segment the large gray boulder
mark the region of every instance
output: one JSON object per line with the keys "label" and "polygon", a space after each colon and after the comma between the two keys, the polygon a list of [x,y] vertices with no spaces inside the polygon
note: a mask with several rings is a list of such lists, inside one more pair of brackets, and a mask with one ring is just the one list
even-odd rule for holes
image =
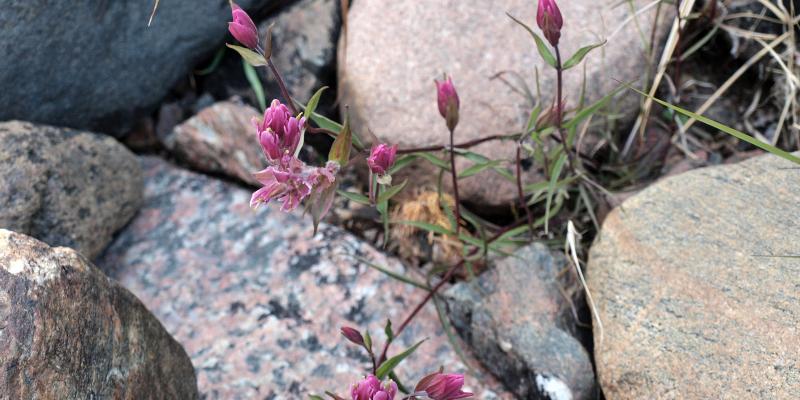
{"label": "large gray boulder", "polygon": [[[6,0],[0,7],[0,53],[4,59],[0,66],[0,120],[17,119],[118,134],[123,133],[132,126],[136,116],[151,110],[179,79],[223,42],[230,17],[229,2],[219,0],[161,1],[152,25],[147,25],[154,1],[149,0],[50,1]],[[252,9],[275,3],[267,0],[239,0],[240,6]]]}
{"label": "large gray boulder", "polygon": [[131,219],[142,203],[142,176],[136,157],[114,139],[105,135],[16,121],[0,122],[0,227],[32,236],[53,246],[71,247],[91,259],[101,252],[114,233]]}
{"label": "large gray boulder", "polygon": [[588,280],[604,330],[594,329],[596,367],[600,383],[607,399],[690,399],[713,398],[736,399],[795,399],[800,391],[800,247],[800,170],[796,164],[767,154],[738,164],[695,170],[660,181],[631,198],[609,214],[589,254]]}

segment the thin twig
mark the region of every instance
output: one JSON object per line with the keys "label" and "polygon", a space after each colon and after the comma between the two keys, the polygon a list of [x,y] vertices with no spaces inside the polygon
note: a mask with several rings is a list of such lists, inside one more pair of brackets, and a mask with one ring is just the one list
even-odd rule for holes
{"label": "thin twig", "polygon": [[[454,148],[469,148],[488,141],[509,139],[517,137],[519,135],[493,135],[465,142],[459,144],[455,144]],[[446,145],[435,145],[433,146],[421,147],[405,149],[399,149],[396,154],[406,154],[420,152],[427,152],[444,150],[450,147]]]}
{"label": "thin twig", "polygon": [[458,183],[457,172],[455,162],[454,132],[454,128],[450,128],[450,152],[451,170],[453,189],[454,193],[455,217],[455,232],[458,236],[460,229],[460,200],[458,188]]}

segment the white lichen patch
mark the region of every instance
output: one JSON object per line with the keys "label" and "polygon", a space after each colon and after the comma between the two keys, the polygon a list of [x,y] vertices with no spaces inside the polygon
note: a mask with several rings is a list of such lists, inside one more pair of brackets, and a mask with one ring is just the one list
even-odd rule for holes
{"label": "white lichen patch", "polygon": [[540,375],[537,374],[536,379],[536,384],[539,391],[547,395],[552,400],[573,400],[573,394],[567,385],[561,380],[555,377]]}
{"label": "white lichen patch", "polygon": [[30,254],[33,253],[39,253],[33,249],[43,244],[33,238],[6,230],[0,230],[0,268],[5,269],[9,273],[36,282],[39,286],[58,277],[60,268],[57,262],[57,258],[50,255],[42,254]]}

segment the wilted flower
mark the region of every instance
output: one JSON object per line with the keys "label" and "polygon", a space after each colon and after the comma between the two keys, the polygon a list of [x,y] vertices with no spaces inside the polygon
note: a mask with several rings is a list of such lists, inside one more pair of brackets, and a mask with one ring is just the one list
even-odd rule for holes
{"label": "wilted flower", "polygon": [[372,173],[379,175],[385,174],[391,167],[394,164],[398,147],[397,144],[390,146],[386,144],[379,144],[372,147],[370,156],[367,159],[368,165]]}
{"label": "wilted flower", "polygon": [[428,398],[435,400],[453,400],[471,397],[473,393],[464,392],[462,389],[464,382],[464,376],[460,374],[446,374],[437,372],[429,375],[421,379],[415,388],[416,393],[425,392]]}
{"label": "wilted flower", "polygon": [[368,375],[361,381],[354,384],[353,385],[351,390],[352,400],[393,400],[398,390],[397,386],[394,382],[390,380],[386,383],[382,385],[379,379],[372,375]]}
{"label": "wilted flower", "polygon": [[301,118],[293,117],[287,107],[276,99],[271,102],[270,107],[265,110],[263,120],[253,119],[253,122],[257,130],[259,142],[267,158],[271,161],[279,160],[287,154],[294,155],[297,149],[305,127],[305,117]]}
{"label": "wilted flower", "polygon": [[557,46],[560,38],[560,31],[563,25],[563,19],[555,0],[539,0],[536,20],[545,37],[553,47]]}
{"label": "wilted flower", "polygon": [[455,129],[459,119],[459,106],[460,104],[458,95],[452,81],[451,77],[447,77],[443,82],[435,81],[437,89],[438,101],[437,100],[439,112],[446,121],[448,127],[451,131]]}
{"label": "wilted flower", "polygon": [[259,43],[259,36],[257,27],[247,13],[236,4],[232,4],[232,17],[233,21],[228,23],[230,33],[241,43],[251,50],[257,50]]}

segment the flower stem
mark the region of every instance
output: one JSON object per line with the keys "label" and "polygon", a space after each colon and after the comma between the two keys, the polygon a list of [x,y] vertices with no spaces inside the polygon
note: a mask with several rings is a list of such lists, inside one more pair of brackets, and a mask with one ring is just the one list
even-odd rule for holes
{"label": "flower stem", "polygon": [[530,231],[531,235],[533,235],[534,227],[532,215],[530,210],[525,201],[525,197],[523,189],[522,182],[521,153],[522,149],[521,140],[517,142],[516,157],[516,179],[519,201],[519,206],[525,210],[526,216]]}
{"label": "flower stem", "polygon": [[293,115],[299,115],[298,111],[286,86],[282,77],[277,68],[272,61],[270,57],[263,57],[276,80],[287,105],[288,105]]}
{"label": "flower stem", "polygon": [[[425,305],[441,288],[445,283],[449,281],[458,269],[463,266],[467,258],[475,255],[483,247],[477,247],[470,251],[466,257],[462,257],[460,261],[449,268],[441,280],[432,288],[428,292],[425,297],[412,311],[405,319],[398,328],[394,331],[393,335],[396,339],[416,316]],[[500,238],[505,233],[521,225],[525,221],[519,221],[504,228],[499,231],[485,242],[485,247],[489,245]],[[378,367],[386,360],[389,347],[391,342],[387,341],[384,346],[381,355],[378,360]]]}
{"label": "flower stem", "polygon": [[574,163],[565,134],[562,128],[563,119],[562,98],[563,81],[562,76],[563,71],[560,52],[558,46],[554,46],[556,57],[557,85],[556,114],[556,129],[558,132],[561,139],[562,145],[567,156],[568,157],[569,167],[573,175],[576,174],[576,170],[574,166]]}
{"label": "flower stem", "polygon": [[455,231],[457,237],[460,230],[460,200],[458,188],[457,174],[455,160],[454,133],[454,129],[450,129],[450,151],[451,171],[453,184],[455,213]]}
{"label": "flower stem", "polygon": [[[454,146],[457,148],[469,148],[488,141],[497,140],[502,140],[515,138],[519,136],[518,134],[514,134],[510,135],[493,135],[461,143]],[[437,145],[433,146],[421,147],[415,148],[399,149],[396,154],[406,154],[420,152],[440,151],[449,148],[445,145]]]}

